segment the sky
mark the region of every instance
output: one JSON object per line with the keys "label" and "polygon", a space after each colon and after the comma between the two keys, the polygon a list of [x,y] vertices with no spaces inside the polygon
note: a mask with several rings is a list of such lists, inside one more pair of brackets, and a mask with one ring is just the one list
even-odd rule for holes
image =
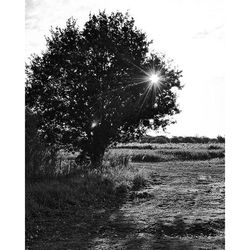
{"label": "sky", "polygon": [[26,62],[28,62],[28,57],[33,53],[39,54],[45,47],[45,35],[49,35],[49,28],[58,26],[64,27],[67,19],[70,17],[76,18],[79,26],[82,27],[88,19],[90,11],[93,14],[105,9],[107,12],[116,11],[129,11],[130,15],[135,18],[135,23],[137,27],[146,33],[148,38],[153,40],[151,47],[152,50],[163,53],[169,58],[173,59],[175,65],[184,72],[181,81],[184,87],[178,94],[178,103],[182,112],[175,116],[176,124],[170,125],[166,133],[162,131],[157,132],[153,131],[149,133],[155,135],[160,134],[164,134],[168,136],[204,136],[215,137],[219,135],[225,135],[225,112],[224,97],[225,91],[224,76],[225,54],[224,49],[225,45],[224,28],[224,2],[221,0],[159,0],[155,1],[143,0],[105,0],[41,0],[26,0],[25,7],[25,24],[26,28],[25,57]]}

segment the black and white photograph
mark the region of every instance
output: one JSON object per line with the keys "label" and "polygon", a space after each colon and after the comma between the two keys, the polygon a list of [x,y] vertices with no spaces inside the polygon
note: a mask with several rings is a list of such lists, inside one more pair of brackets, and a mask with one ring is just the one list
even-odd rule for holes
{"label": "black and white photograph", "polygon": [[25,105],[25,250],[110,250],[114,249],[149,250],[153,249],[172,250],[225,250],[225,133],[225,24],[224,16],[224,0],[161,0],[157,1],[141,0],[25,0]]}

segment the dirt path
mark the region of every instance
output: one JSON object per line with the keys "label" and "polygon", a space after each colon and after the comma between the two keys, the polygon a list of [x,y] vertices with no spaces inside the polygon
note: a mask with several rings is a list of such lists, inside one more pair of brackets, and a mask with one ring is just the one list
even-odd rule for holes
{"label": "dirt path", "polygon": [[[192,162],[150,163],[133,163],[136,167],[144,169],[149,175],[150,182],[145,189],[137,192],[132,192],[128,201],[121,208],[110,211],[103,209],[98,210],[93,213],[89,223],[86,219],[82,220],[80,216],[72,215],[73,219],[69,223],[65,222],[65,233],[62,229],[54,239],[50,238],[39,242],[31,248],[34,249],[65,249],[69,250],[82,249],[130,249],[134,250],[139,249],[176,249],[180,250],[185,249],[224,249],[224,163],[221,159],[211,161]],[[51,234],[55,233],[51,228]]]}
{"label": "dirt path", "polygon": [[151,163],[135,164],[137,167],[142,168],[146,171],[151,173],[150,184],[147,188],[139,192],[135,192],[131,194],[131,200],[125,204],[122,208],[111,215],[108,224],[103,229],[103,233],[93,240],[91,249],[224,249],[224,162],[215,160],[208,162],[191,162],[159,163],[149,164]]}

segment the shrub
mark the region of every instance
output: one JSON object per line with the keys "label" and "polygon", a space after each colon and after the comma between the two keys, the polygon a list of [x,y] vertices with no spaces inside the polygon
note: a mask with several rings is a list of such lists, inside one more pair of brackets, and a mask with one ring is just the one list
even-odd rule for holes
{"label": "shrub", "polygon": [[57,152],[56,148],[51,146],[47,145],[40,140],[37,129],[37,125],[39,121],[39,117],[35,114],[29,109],[26,109],[25,112],[26,112],[25,117],[26,115],[25,126],[25,174],[27,179],[32,178],[44,176],[51,176],[55,173],[56,169],[56,164]]}
{"label": "shrub", "polygon": [[170,141],[167,137],[163,136],[157,136],[152,138],[151,139],[151,143],[156,143],[163,144],[171,142]]}
{"label": "shrub", "polygon": [[132,190],[133,188],[133,190],[137,190],[141,189],[141,188],[146,186],[147,182],[145,178],[145,177],[140,174],[139,174],[135,175],[135,176],[133,180]]}
{"label": "shrub", "polygon": [[217,136],[217,141],[220,143],[225,143],[225,137],[219,136]]}

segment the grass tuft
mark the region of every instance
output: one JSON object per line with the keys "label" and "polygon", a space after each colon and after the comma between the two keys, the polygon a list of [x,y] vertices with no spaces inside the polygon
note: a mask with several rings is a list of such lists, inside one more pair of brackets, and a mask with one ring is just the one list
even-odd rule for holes
{"label": "grass tuft", "polygon": [[132,188],[134,190],[138,190],[146,186],[147,182],[146,178],[142,175],[141,174],[137,174],[133,179],[133,183]]}

